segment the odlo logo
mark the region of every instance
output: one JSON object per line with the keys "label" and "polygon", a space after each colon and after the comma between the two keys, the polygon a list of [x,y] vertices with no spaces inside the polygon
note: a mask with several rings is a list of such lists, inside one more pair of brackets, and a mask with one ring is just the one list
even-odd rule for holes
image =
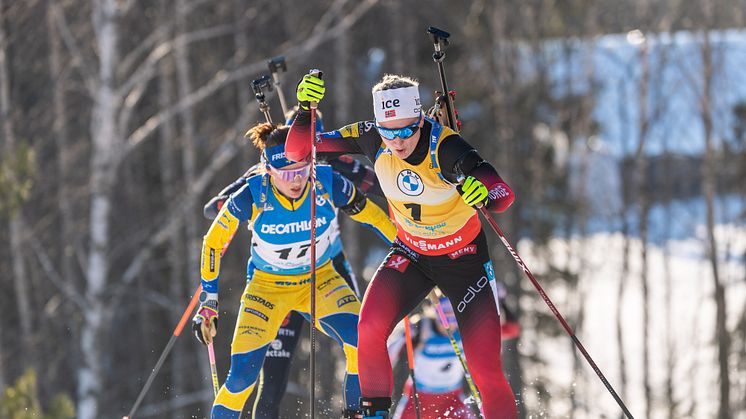
{"label": "odlo logo", "polygon": [[464,311],[468,303],[470,303],[476,296],[489,282],[488,278],[485,276],[483,276],[477,281],[475,286],[469,286],[467,291],[465,295],[459,303],[458,302],[457,309],[460,314]]}

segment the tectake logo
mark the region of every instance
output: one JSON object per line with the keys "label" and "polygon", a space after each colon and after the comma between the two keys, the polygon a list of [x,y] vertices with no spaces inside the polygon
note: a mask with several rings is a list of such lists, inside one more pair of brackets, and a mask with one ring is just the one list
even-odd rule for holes
{"label": "tectake logo", "polygon": [[422,180],[418,174],[411,170],[405,169],[400,172],[397,177],[397,184],[399,189],[405,194],[409,196],[417,196],[422,194],[424,190],[424,185]]}

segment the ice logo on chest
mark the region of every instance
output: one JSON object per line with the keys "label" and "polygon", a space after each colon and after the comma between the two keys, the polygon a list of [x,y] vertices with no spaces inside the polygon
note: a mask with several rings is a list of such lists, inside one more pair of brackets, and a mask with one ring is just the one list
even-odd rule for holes
{"label": "ice logo on chest", "polygon": [[422,180],[418,174],[408,169],[405,169],[400,172],[397,177],[397,184],[399,189],[405,194],[411,196],[417,196],[421,194],[424,190],[424,185]]}

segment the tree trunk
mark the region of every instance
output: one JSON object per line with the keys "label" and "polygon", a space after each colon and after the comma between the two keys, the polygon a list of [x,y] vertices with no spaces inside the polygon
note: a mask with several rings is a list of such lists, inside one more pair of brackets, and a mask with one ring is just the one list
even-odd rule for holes
{"label": "tree trunk", "polygon": [[[674,419],[676,416],[676,409],[677,403],[674,397],[674,373],[676,365],[676,353],[674,332],[674,322],[672,316],[672,304],[673,282],[671,267],[671,259],[670,242],[671,238],[673,213],[671,209],[671,203],[673,199],[673,177],[667,176],[664,182],[663,200],[666,206],[666,215],[664,219],[664,238],[665,242],[663,250],[664,286],[664,302],[665,324],[666,335],[665,337],[667,358],[666,359],[666,375],[664,387],[665,399],[665,404],[667,407],[667,415],[668,419]],[[668,143],[668,137],[664,138],[663,152],[665,156],[663,173],[673,173],[672,161]]]}
{"label": "tree trunk", "polygon": [[[727,312],[725,290],[720,278],[717,253],[717,244],[715,236],[715,220],[716,164],[713,146],[713,118],[711,106],[713,73],[712,52],[709,32],[706,28],[703,32],[703,42],[701,50],[703,66],[703,89],[700,102],[705,144],[705,153],[702,171],[702,187],[705,197],[706,206],[707,254],[711,266],[714,290],[714,296],[716,307],[716,320],[715,329],[718,352],[719,381],[719,395],[718,418],[722,419],[731,418],[730,405],[730,384],[728,362],[728,358],[730,350],[730,337],[727,330],[726,319]],[[708,18],[711,13],[712,5],[708,0],[704,6]]]}
{"label": "tree trunk", "polygon": [[[624,322],[623,315],[624,315],[623,304],[627,278],[629,277],[630,246],[631,238],[630,240],[629,223],[627,219],[627,215],[630,205],[627,198],[623,198],[622,215],[621,213],[622,223],[623,248],[622,253],[622,265],[617,292],[616,307],[615,315],[616,321],[616,337],[619,354],[620,396],[623,400],[626,400],[627,393],[626,354],[625,355],[623,326]],[[621,413],[620,418],[625,417]],[[625,195],[623,190],[621,194]]]}
{"label": "tree trunk", "polygon": [[641,284],[643,304],[643,323],[642,327],[643,337],[642,345],[643,365],[643,386],[645,405],[645,417],[651,417],[652,401],[652,390],[650,380],[650,304],[648,274],[648,228],[649,200],[647,188],[647,157],[645,153],[646,139],[650,122],[648,113],[649,89],[649,63],[648,40],[644,38],[640,47],[640,77],[638,95],[638,143],[635,158],[636,171],[635,171],[636,181],[632,190],[637,191],[638,201],[639,236],[641,244]]}
{"label": "tree trunk", "polygon": [[109,252],[112,191],[118,163],[117,158],[121,145],[121,136],[116,123],[117,108],[115,74],[119,58],[118,49],[119,31],[116,0],[98,0],[93,3],[93,25],[96,36],[96,45],[99,53],[98,86],[92,111],[91,130],[92,145],[91,156],[91,195],[89,229],[90,243],[86,272],[87,286],[84,297],[88,309],[82,313],[81,349],[84,363],[78,370],[78,419],[94,419],[100,417],[99,409],[100,397],[105,386],[103,364],[105,350],[105,328],[112,317],[114,308],[106,303],[104,294],[107,289],[110,267]]}
{"label": "tree trunk", "polygon": [[[245,2],[240,0],[235,2],[234,6],[237,19],[236,21],[237,29],[234,36],[235,50],[235,61],[237,65],[241,65],[245,63],[249,55],[251,41],[246,26],[247,17],[246,14],[255,12],[253,10],[247,11]],[[235,85],[238,99],[237,108],[240,112],[246,108],[253,99],[250,93],[249,80],[247,77],[238,80]],[[251,162],[255,157],[256,153],[253,146],[241,147],[241,162]],[[276,104],[275,111],[272,112],[274,119],[278,114],[281,115],[280,120],[275,122],[284,124],[285,120],[284,112],[278,100],[274,103]],[[237,131],[243,134],[247,128],[246,126],[237,126]],[[238,115],[237,121],[242,121],[241,115]],[[279,89],[282,89],[284,85],[280,84]]]}
{"label": "tree trunk", "polygon": [[[165,202],[174,202],[182,197],[173,187],[181,183],[177,180],[177,170],[175,166],[177,160],[177,128],[173,119],[161,125],[159,143],[160,179],[163,186],[162,196]],[[184,245],[182,229],[174,229],[168,240],[167,255],[169,270],[169,291],[170,299],[173,303],[184,301],[185,291],[183,286],[186,277],[184,263]],[[183,416],[178,397],[186,394],[187,370],[186,358],[183,346],[176,345],[173,350],[170,360],[171,367],[170,374],[170,398],[172,402],[170,412],[171,418],[176,419]],[[173,82],[174,70],[174,65],[172,57],[165,57],[159,64],[159,88],[158,95],[160,109],[167,109],[176,99]],[[177,324],[180,318],[180,306],[176,304],[169,317],[171,324]],[[164,21],[169,17],[172,10],[164,3],[162,11]],[[166,37],[173,35],[169,33]]]}
{"label": "tree trunk", "polygon": [[[351,49],[351,40],[348,35],[336,38],[333,45],[338,62],[334,69],[336,75],[334,92],[335,112],[334,119],[337,125],[349,123],[351,116],[349,111],[352,107],[352,99],[353,91],[350,70],[351,64],[349,58],[352,54]],[[364,266],[363,254],[360,247],[359,240],[362,230],[361,226],[347,217],[339,218],[345,254],[352,267],[356,272],[361,273]]]}
{"label": "tree trunk", "polygon": [[[193,190],[196,178],[196,130],[193,106],[183,108],[179,115],[182,128],[181,136],[182,162],[182,180],[187,189],[182,195],[187,218],[201,217],[201,211],[198,211],[196,203],[197,197]],[[176,67],[177,89],[179,100],[182,100],[192,92],[191,71],[189,61],[189,47],[182,42],[175,46],[174,55]],[[183,243],[186,244],[186,272],[194,273],[199,265],[199,257],[201,246],[197,230],[198,223],[188,221],[185,226]],[[176,35],[188,34],[190,28],[187,21],[187,0],[176,0]],[[194,287],[199,278],[193,275],[187,274],[178,279],[179,285],[174,284],[173,287],[180,289],[183,296],[184,284],[189,287]],[[198,362],[203,378],[211,375],[209,364],[205,362]],[[205,403],[206,411],[210,411],[212,404],[208,399]],[[204,382],[210,384],[209,380]]]}
{"label": "tree trunk", "polygon": [[[11,259],[16,308],[18,312],[20,327],[20,342],[19,361],[23,364],[36,364],[36,359],[33,355],[34,350],[33,339],[32,313],[30,300],[29,279],[24,261],[24,222],[22,216],[23,202],[11,203],[8,215],[9,219],[9,230],[11,254]],[[16,142],[12,111],[13,107],[11,95],[11,69],[7,54],[9,45],[4,18],[0,18],[0,117],[2,121],[2,131],[5,141],[2,153],[6,156],[12,156],[16,154],[17,142]],[[4,1],[0,0],[0,11],[6,11]],[[17,183],[13,169],[10,169],[10,177]],[[11,184],[10,188],[16,188],[17,184]]]}
{"label": "tree trunk", "polygon": [[[50,2],[47,11],[47,27],[50,49],[50,70],[52,89],[52,104],[53,114],[52,133],[56,147],[57,179],[57,202],[59,214],[59,231],[60,235],[58,245],[61,250],[58,258],[61,268],[61,279],[64,283],[72,285],[71,289],[81,289],[80,277],[77,273],[75,245],[81,241],[76,228],[72,173],[74,169],[75,159],[74,147],[69,137],[67,121],[67,111],[65,97],[65,89],[69,81],[68,76],[69,69],[63,60],[63,45],[56,23],[60,13],[64,13],[56,2]],[[63,308],[63,316],[69,319],[66,323],[70,330],[70,338],[65,344],[66,353],[73,354],[79,359],[79,347],[77,343],[80,337],[79,321],[71,320],[75,317],[70,315],[78,309],[71,304],[66,304]]]}

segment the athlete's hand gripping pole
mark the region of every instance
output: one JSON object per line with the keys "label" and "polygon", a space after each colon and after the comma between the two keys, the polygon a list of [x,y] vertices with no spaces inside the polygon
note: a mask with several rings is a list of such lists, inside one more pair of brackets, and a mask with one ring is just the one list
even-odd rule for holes
{"label": "athlete's hand gripping pole", "polygon": [[580,341],[546,293],[517,252],[511,245],[498,225],[491,216],[484,206],[479,206],[479,211],[498,236],[518,265],[531,282],[572,340],[575,345],[598,376],[624,413],[630,419],[634,419],[623,401],[610,384],[600,369],[593,360]]}
{"label": "athlete's hand gripping pole", "polygon": [[158,360],[150,375],[146,381],[128,415],[123,418],[127,419],[132,419],[149,388],[171,350],[176,340],[182,331],[190,316],[197,304],[202,290],[201,284],[194,293],[191,300],[183,314],[179,322],[173,332],[166,346]]}
{"label": "athlete's hand gripping pole", "polygon": [[429,297],[435,308],[442,326],[446,331],[452,346],[463,369],[465,378],[473,397],[477,404],[477,407],[481,415],[481,408],[482,404],[480,395],[471,375],[463,353],[460,348],[454,336],[453,330],[441,305],[439,300],[442,295],[439,289],[435,288],[429,295]]}
{"label": "athlete's hand gripping pole", "polygon": [[270,92],[272,89],[271,79],[269,75],[265,75],[261,77],[252,81],[252,89],[255,95],[255,98],[259,105],[260,111],[264,114],[265,118],[268,123],[273,123],[270,112],[270,107],[266,101],[266,97],[263,88]]}
{"label": "athlete's hand gripping pole", "polygon": [[288,115],[287,114],[289,110],[284,94],[282,90],[281,85],[280,73],[287,71],[286,61],[284,56],[279,56],[271,58],[268,62],[268,66],[271,73],[274,82],[274,86],[278,94],[281,105],[282,110],[284,115]]}
{"label": "athlete's hand gripping pole", "polygon": [[417,419],[421,419],[421,411],[418,392],[417,393],[417,388],[414,367],[414,353],[411,335],[410,320],[408,315],[404,317],[405,336],[407,355],[410,377],[412,382],[413,396],[416,414]]}
{"label": "athlete's hand gripping pole", "polygon": [[[316,129],[311,129],[310,144],[311,153],[310,158],[311,169],[310,174],[311,202],[310,227],[311,231],[310,262],[310,312],[311,324],[310,337],[311,341],[310,358],[310,415],[311,419],[315,418],[315,359],[316,337]],[[318,105],[318,101],[323,97],[323,91],[321,97],[311,97],[309,103],[311,122],[311,127],[315,127],[316,110]],[[320,70],[314,69],[309,72],[309,76],[314,77],[320,80],[323,74]],[[298,91],[299,98],[303,92]]]}

